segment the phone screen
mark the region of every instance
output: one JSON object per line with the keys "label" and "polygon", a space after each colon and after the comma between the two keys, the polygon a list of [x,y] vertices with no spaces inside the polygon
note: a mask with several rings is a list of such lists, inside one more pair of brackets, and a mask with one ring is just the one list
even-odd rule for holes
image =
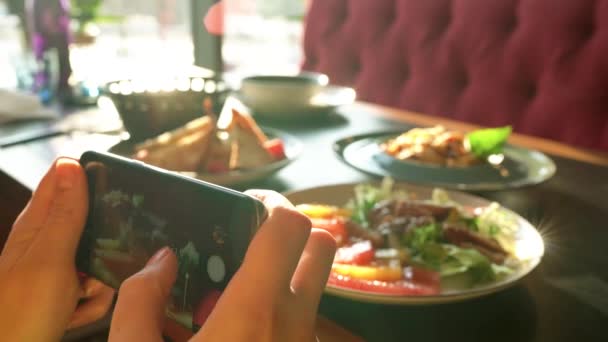
{"label": "phone screen", "polygon": [[242,250],[242,239],[249,240],[254,223],[250,220],[241,220],[245,216],[257,215],[241,204],[254,200],[244,195],[240,197],[232,193],[197,185],[169,174],[150,170],[142,165],[93,160],[84,163],[89,185],[90,206],[88,222],[82,237],[77,260],[81,270],[116,289],[127,278],[140,270],[157,250],[168,245],[177,256],[179,265],[177,279],[171,292],[167,315],[186,327],[196,330],[201,324],[198,311],[204,310],[204,296],[211,291],[224,288],[240,263],[244,250],[235,252],[236,246]]}

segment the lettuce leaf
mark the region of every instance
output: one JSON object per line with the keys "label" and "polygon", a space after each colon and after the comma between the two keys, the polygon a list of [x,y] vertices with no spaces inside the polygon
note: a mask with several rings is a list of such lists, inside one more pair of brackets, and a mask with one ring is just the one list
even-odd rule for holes
{"label": "lettuce leaf", "polygon": [[419,227],[412,229],[405,235],[404,240],[404,244],[408,247],[412,249],[417,252],[423,252],[427,244],[436,243],[441,239],[442,235],[441,227],[438,224],[435,223]]}
{"label": "lettuce leaf", "polygon": [[354,189],[354,198],[349,201],[346,206],[352,213],[351,219],[365,228],[369,227],[367,215],[374,206],[379,202],[393,198],[406,198],[408,195],[403,192],[393,192],[394,179],[386,176],[379,187],[369,184],[363,184],[357,185]]}
{"label": "lettuce leaf", "polygon": [[479,232],[495,239],[501,246],[504,249],[511,254],[515,253],[516,236],[519,229],[519,222],[517,217],[511,213],[505,210],[497,203],[493,202],[488,206],[482,209],[481,212],[477,218],[477,226]]}
{"label": "lettuce leaf", "polygon": [[442,277],[447,277],[464,274],[466,273],[471,281],[471,285],[492,281],[497,279],[512,272],[512,269],[506,266],[493,264],[488,258],[472,248],[461,248],[455,245],[433,242],[429,242],[421,247],[415,255],[412,261],[417,265],[438,271]]}

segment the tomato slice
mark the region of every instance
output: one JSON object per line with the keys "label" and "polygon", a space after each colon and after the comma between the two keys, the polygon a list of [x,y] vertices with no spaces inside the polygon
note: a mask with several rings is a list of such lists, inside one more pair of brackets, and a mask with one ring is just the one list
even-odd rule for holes
{"label": "tomato slice", "polygon": [[329,232],[336,240],[338,246],[342,245],[346,241],[347,237],[346,227],[344,219],[340,218],[333,218],[329,219],[321,218],[311,218],[312,227],[317,228],[323,229]]}
{"label": "tomato slice", "polygon": [[278,139],[272,139],[265,142],[264,145],[265,148],[275,160],[281,160],[286,158],[284,146],[283,141],[277,138]]}
{"label": "tomato slice", "polygon": [[228,172],[229,170],[228,166],[221,161],[217,160],[218,161],[213,161],[207,164],[206,171],[210,173],[221,173]]}
{"label": "tomato slice", "polygon": [[334,287],[388,295],[402,296],[431,295],[439,294],[439,289],[405,280],[390,282],[358,279],[340,275],[332,272],[329,277],[327,285]]}
{"label": "tomato slice", "polygon": [[357,242],[350,246],[340,247],[337,251],[334,259],[334,263],[348,264],[361,265],[369,264],[374,258],[375,252],[371,242],[372,241],[367,240],[363,241]]}
{"label": "tomato slice", "polygon": [[439,292],[440,286],[440,273],[432,270],[412,266],[408,266],[404,268],[403,273],[405,279],[417,284],[420,284],[428,287],[437,289]]}

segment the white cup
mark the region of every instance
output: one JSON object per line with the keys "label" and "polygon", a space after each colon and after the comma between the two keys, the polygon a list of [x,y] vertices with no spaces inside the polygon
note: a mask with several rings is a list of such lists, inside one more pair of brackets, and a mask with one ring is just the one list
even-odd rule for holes
{"label": "white cup", "polygon": [[276,115],[285,112],[296,112],[300,110],[304,111],[313,105],[312,100],[319,93],[324,90],[328,83],[328,76],[318,73],[303,73],[295,76],[286,76],[260,75],[247,77],[242,80],[240,92],[243,102],[254,111],[259,113]]}

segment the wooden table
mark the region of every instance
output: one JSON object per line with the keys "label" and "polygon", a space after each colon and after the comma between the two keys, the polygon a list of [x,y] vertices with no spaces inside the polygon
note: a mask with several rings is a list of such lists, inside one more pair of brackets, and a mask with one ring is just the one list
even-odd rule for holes
{"label": "wooden table", "polygon": [[[325,295],[319,308],[322,314],[369,341],[490,341],[607,341],[608,333],[604,323],[608,321],[608,238],[608,158],[605,154],[582,150],[545,140],[514,134],[509,141],[514,144],[543,151],[553,157],[558,171],[552,179],[541,185],[519,189],[478,193],[483,197],[497,201],[514,210],[538,226],[545,239],[546,253],[541,265],[519,284],[502,292],[466,302],[431,306],[393,306],[359,303]],[[408,124],[439,124],[465,130],[472,129],[473,125],[362,103],[343,108],[326,120],[301,124],[260,121],[264,125],[283,130],[302,140],[306,149],[300,158],[274,176],[256,183],[240,187],[261,187],[287,191],[328,184],[366,181],[373,178],[342,163],[332,152],[332,143],[340,138],[351,135],[404,127]],[[86,149],[107,149],[121,139],[116,135],[73,133],[0,150],[0,204],[6,213],[0,219],[0,231],[7,232],[9,221],[23,205],[50,163],[59,153],[77,156]],[[115,114],[94,110],[81,115],[92,120],[103,118],[107,123],[117,119]],[[29,129],[26,124],[0,129],[0,136]]]}

